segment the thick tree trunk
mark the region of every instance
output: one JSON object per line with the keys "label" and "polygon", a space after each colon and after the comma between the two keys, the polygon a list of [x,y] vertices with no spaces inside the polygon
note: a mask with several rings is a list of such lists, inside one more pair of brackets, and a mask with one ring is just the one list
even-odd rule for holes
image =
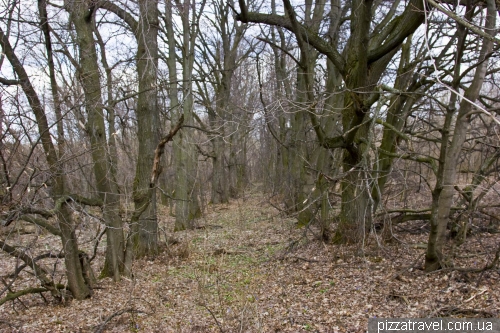
{"label": "thick tree trunk", "polygon": [[71,210],[63,203],[57,215],[59,223],[59,228],[61,231],[61,239],[63,246],[67,280],[69,288],[74,298],[79,300],[87,298],[91,295],[90,285],[87,284],[84,277],[82,267],[79,256],[80,254],[78,247],[77,239],[75,231],[75,226],[71,214]]}
{"label": "thick tree trunk", "polygon": [[[342,180],[341,187],[342,192],[341,194],[342,200],[339,224],[334,239],[334,243],[353,244],[360,243],[367,235],[370,229],[372,218],[371,206],[365,170],[361,167],[353,167],[353,163],[350,159],[351,156],[346,156],[343,165],[343,170],[349,170]],[[363,162],[354,160],[356,164]]]}
{"label": "thick tree trunk", "polygon": [[[174,138],[174,156],[176,159],[176,191],[175,196],[178,200],[176,203],[176,214],[175,231],[195,228],[194,221],[201,216],[201,211],[198,199],[198,188],[199,186],[197,172],[197,154],[195,150],[192,136],[189,131],[183,131]],[[183,110],[184,108],[184,119],[186,125],[193,125],[192,106],[193,101],[190,92],[185,92],[188,96],[184,101]],[[176,145],[175,138],[178,139]]]}
{"label": "thick tree trunk", "polygon": [[[229,188],[226,154],[226,145],[225,141],[226,129],[226,122],[230,97],[231,82],[233,74],[234,68],[228,68],[220,73],[220,85],[216,93],[216,105],[215,112],[210,112],[209,117],[212,129],[220,133],[213,138],[213,150],[214,154],[212,167],[213,171],[212,177],[211,202],[215,204],[222,203],[227,203],[229,199]],[[222,50],[226,57],[231,57],[230,50]],[[228,60],[224,58],[223,62],[226,66]],[[225,35],[225,40],[229,37]]]}
{"label": "thick tree trunk", "polygon": [[[424,19],[425,3],[419,0],[411,0],[401,15],[392,19],[383,20],[378,33],[373,36],[370,35],[374,1],[352,0],[350,6],[350,29],[349,38],[342,54],[338,53],[335,38],[329,40],[321,37],[311,29],[307,29],[307,5],[305,10],[306,18],[301,27],[298,23],[289,0],[284,0],[288,15],[265,14],[249,12],[244,0],[239,0],[241,12],[237,18],[244,22],[264,23],[283,27],[295,33],[303,57],[309,55],[302,43],[307,43],[328,57],[345,81],[344,106],[342,116],[343,134],[335,137],[329,137],[312,113],[311,119],[315,121],[314,128],[321,145],[329,149],[344,149],[343,170],[346,176],[342,183],[342,209],[340,225],[335,239],[340,242],[359,242],[371,223],[372,207],[368,180],[367,147],[371,142],[367,130],[370,124],[370,108],[379,96],[374,91],[376,84],[403,41],[421,25]],[[335,8],[330,13],[334,27],[330,33],[334,34],[338,26],[340,16],[338,9],[339,3],[335,2]],[[316,3],[314,10],[321,7]]]}
{"label": "thick tree trunk", "polygon": [[[288,181],[287,185],[289,198],[288,209],[292,212],[297,212],[298,226],[302,227],[307,225],[313,217],[311,206],[310,198],[308,198],[308,182],[305,165],[308,158],[306,143],[306,127],[308,119],[307,111],[298,109],[292,116],[290,129],[291,133],[290,149],[288,151]],[[297,87],[303,92],[306,88],[303,75],[307,75],[302,70],[298,70]],[[299,105],[304,105],[306,101],[306,97],[303,93],[299,93],[295,102]]]}
{"label": "thick tree trunk", "polygon": [[341,182],[342,198],[341,211],[339,225],[335,238],[335,242],[348,243],[359,243],[365,236],[370,227],[371,219],[371,212],[366,171],[367,165],[365,159],[365,155],[369,139],[368,135],[369,105],[364,105],[367,94],[373,87],[369,87],[368,56],[369,35],[372,1],[353,0],[352,7],[356,12],[355,17],[351,22],[351,35],[347,49],[347,63],[349,74],[345,76],[347,90],[344,94],[344,108],[342,112],[342,120],[344,136],[347,144],[343,159],[343,171],[345,175]]}
{"label": "thick tree trunk", "polygon": [[110,276],[118,282],[123,269],[124,255],[124,238],[122,224],[119,214],[119,197],[113,188],[108,173],[110,169],[105,126],[98,62],[93,34],[93,14],[94,8],[89,1],[79,2],[81,1],[67,0],[66,7],[70,13],[77,35],[77,44],[79,48],[80,62],[80,78],[84,92],[85,100],[85,107],[88,114],[87,130],[92,148],[92,156],[97,189],[104,204],[103,209],[104,218],[107,224],[107,237],[106,260],[101,276]]}
{"label": "thick tree trunk", "polygon": [[[157,84],[158,56],[158,41],[157,41],[159,22],[158,0],[138,0],[139,10],[139,17],[138,21],[128,12],[111,2],[103,2],[98,5],[112,12],[123,20],[134,34],[138,43],[137,56],[137,72],[139,89],[136,112],[138,129],[137,137],[139,142],[138,157],[136,164],[136,174],[133,186],[133,194],[134,206],[133,221],[130,221],[130,232],[127,242],[126,265],[128,275],[133,257],[154,254],[158,251],[158,231],[156,207],[156,189],[150,186],[150,174],[153,163],[154,153],[159,137],[159,113]],[[111,158],[115,157],[116,148],[111,137],[110,146]]]}
{"label": "thick tree trunk", "polygon": [[[276,145],[276,156],[274,173],[271,179],[274,184],[275,193],[280,194],[286,197],[289,193],[289,158],[289,141],[287,137],[288,133],[287,122],[287,115],[283,112],[279,112],[277,122],[278,129],[276,135],[279,141]],[[271,31],[272,41],[274,45],[280,45],[280,48],[276,47],[272,48],[274,56],[274,66],[276,73],[275,88],[276,92],[273,94],[276,101],[283,103],[292,100],[292,92],[290,79],[287,73],[287,63],[286,59],[287,55],[282,51],[287,49],[287,42],[282,28],[278,27],[272,27]],[[276,15],[276,7],[275,0],[271,0],[271,6],[273,14]],[[265,122],[269,122],[269,127],[272,131],[272,118],[275,116],[269,115]],[[290,200],[285,199],[285,206],[294,206],[288,202]],[[278,33],[279,39],[277,39],[276,32]]]}
{"label": "thick tree trunk", "polygon": [[158,229],[156,205],[156,188],[150,188],[150,176],[154,158],[155,149],[159,139],[159,115],[157,89],[158,47],[157,39],[159,22],[158,13],[158,0],[140,0],[139,5],[140,18],[138,26],[139,30],[136,34],[138,43],[137,60],[137,70],[139,82],[139,93],[137,105],[138,138],[139,144],[137,164],[133,191],[135,211],[142,211],[138,221],[131,226],[131,238],[135,255],[140,256],[156,254],[158,250]]}
{"label": "thick tree trunk", "polygon": [[238,122],[238,126],[233,126],[232,132],[235,133],[231,136],[230,143],[228,165],[229,193],[232,198],[239,198],[244,191],[248,183],[248,176],[246,167],[247,163],[246,133],[245,128],[246,121],[245,116],[235,110],[234,109],[232,115],[234,122]]}

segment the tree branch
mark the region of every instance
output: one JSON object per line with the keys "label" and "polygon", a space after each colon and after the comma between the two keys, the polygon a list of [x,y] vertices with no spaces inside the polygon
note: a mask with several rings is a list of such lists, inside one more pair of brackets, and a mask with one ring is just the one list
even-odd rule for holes
{"label": "tree branch", "polygon": [[465,27],[470,30],[484,38],[494,43],[500,44],[500,40],[491,35],[472,24],[467,21],[454,13],[444,8],[434,0],[427,0],[431,5],[449,17]]}
{"label": "tree branch", "polygon": [[98,7],[104,9],[105,9],[113,13],[124,21],[129,27],[136,37],[137,36],[139,32],[138,22],[135,19],[130,13],[110,1],[101,1],[99,2],[98,3]]}
{"label": "tree branch", "polygon": [[17,292],[11,293],[13,292],[7,293],[7,294],[4,298],[0,299],[0,306],[9,301],[14,300],[20,297],[28,294],[39,293],[49,291],[48,289],[41,287],[35,288],[37,287],[32,287],[34,288],[28,288]]}
{"label": "tree branch", "polygon": [[[345,74],[345,61],[341,54],[332,46],[319,36],[311,31],[306,27],[299,23],[298,22],[299,32],[304,41],[305,41],[330,59],[338,69],[340,73]],[[247,12],[247,10],[243,0],[239,0],[242,12],[236,16],[236,19],[244,23],[254,22],[255,23],[262,23],[282,27],[294,33],[295,31],[289,19],[281,15],[257,13],[253,12]]]}
{"label": "tree branch", "polygon": [[37,225],[45,229],[51,233],[51,234],[59,236],[62,236],[61,231],[56,227],[52,225],[49,221],[44,218],[41,218],[30,215],[22,215],[17,219],[21,220]]}
{"label": "tree branch", "polygon": [[24,263],[32,268],[35,273],[36,277],[40,280],[42,286],[52,293],[53,296],[59,299],[62,297],[57,287],[51,279],[47,276],[47,272],[33,260],[30,256],[23,252],[11,246],[0,240],[0,248],[7,253],[12,256],[21,259]]}
{"label": "tree branch", "polygon": [[17,80],[13,80],[7,79],[0,77],[0,83],[7,86],[12,85],[17,85],[21,84],[21,81]]}
{"label": "tree branch", "polygon": [[389,123],[379,118],[378,118],[374,120],[376,123],[381,125],[389,129],[390,129],[396,134],[402,138],[407,141],[411,141],[411,138],[405,134],[399,131],[396,127]]}
{"label": "tree branch", "polygon": [[143,311],[137,310],[133,308],[128,308],[126,309],[122,309],[115,312],[109,316],[99,325],[98,325],[94,331],[94,333],[100,333],[104,332],[105,327],[112,319],[125,313],[144,313]]}
{"label": "tree branch", "polygon": [[151,176],[150,187],[154,187],[155,184],[161,172],[161,168],[159,167],[161,155],[163,154],[164,148],[166,144],[173,139],[176,134],[181,128],[184,121],[184,116],[182,115],[179,120],[175,127],[159,142],[156,149],[155,148],[155,153]]}
{"label": "tree branch", "polygon": [[423,12],[427,9],[423,7],[423,0],[411,0],[408,5],[406,5],[405,11],[399,16],[394,19],[390,24],[397,19],[397,23],[391,31],[394,32],[393,36],[390,35],[386,42],[380,45],[371,45],[368,56],[368,60],[371,64],[401,45],[405,38],[412,34],[424,21],[425,17]]}

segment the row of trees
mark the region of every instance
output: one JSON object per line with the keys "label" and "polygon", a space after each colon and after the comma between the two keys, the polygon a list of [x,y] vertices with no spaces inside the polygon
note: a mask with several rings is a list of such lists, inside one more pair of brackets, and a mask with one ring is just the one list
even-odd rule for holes
{"label": "row of trees", "polygon": [[[93,216],[105,225],[106,257],[101,276],[115,279],[131,274],[133,258],[159,252],[157,202],[175,205],[175,231],[193,228],[208,199],[212,203],[225,203],[240,196],[250,182],[261,182],[281,211],[296,216],[300,226],[319,223],[322,239],[340,243],[362,244],[377,223],[384,221],[384,235],[390,238],[394,221],[429,220],[430,227],[425,269],[434,270],[450,264],[443,248],[450,217],[456,222],[459,245],[474,219],[496,216],[495,207],[482,205],[495,189],[499,149],[495,58],[500,41],[495,37],[497,9],[496,1],[397,1],[341,0],[271,3],[254,1],[156,0],[119,1],[67,0],[50,4],[41,0],[35,5],[9,0],[1,11],[0,36],[2,70],[0,103],[1,153],[0,189],[3,226],[22,220],[39,226],[60,237],[69,291],[78,299],[90,297],[94,281],[88,255],[80,249],[78,232],[82,227],[73,212],[89,213],[89,207],[99,207],[99,214]],[[1,238],[0,247],[35,270],[43,288],[61,299],[63,286],[55,284],[38,260]],[[403,192],[422,193],[424,208],[402,199],[395,203],[395,179],[402,176],[408,185],[414,180],[419,186],[403,188]],[[172,148],[164,147],[172,139]]]}
{"label": "row of trees", "polygon": [[[466,12],[463,19],[434,1],[410,1],[404,6],[399,2],[354,1],[348,6],[332,1],[329,14],[321,4],[305,3],[301,19],[289,1],[284,0],[285,16],[247,11],[244,1],[240,1],[241,12],[237,18],[244,22],[262,23],[286,29],[294,34],[296,44],[300,51],[297,61],[297,92],[294,102],[302,108],[295,112],[296,132],[300,136],[309,120],[314,133],[312,137],[319,149],[324,148],[333,155],[340,150],[342,175],[340,179],[341,207],[335,241],[345,243],[359,243],[369,231],[385,190],[388,178],[396,158],[413,160],[427,164],[435,173],[432,188],[432,200],[429,217],[431,228],[426,259],[426,269],[433,270],[443,266],[443,244],[457,183],[457,173],[463,147],[468,137],[470,125],[476,114],[498,123],[491,111],[491,103],[484,105],[477,104],[486,77],[497,71],[489,67],[489,60],[493,55],[494,36],[496,27],[496,5],[494,1],[483,3],[468,2],[464,8],[455,3],[454,10]],[[416,103],[437,101],[442,109],[442,127],[438,129],[441,134],[436,140],[440,154],[425,153],[417,150],[412,154],[398,154],[400,140],[413,141],[412,131],[407,128],[409,117],[417,115]],[[307,192],[301,189],[309,182],[304,174],[293,177],[299,183],[292,187],[297,191],[293,206],[303,213],[307,211],[308,202],[303,199]],[[310,164],[321,174],[329,175],[333,165],[314,159],[295,159],[300,165],[291,168],[300,173]],[[321,90],[314,86],[316,68],[320,54],[326,58],[326,69]],[[481,36],[473,36],[467,29],[479,14],[482,30],[474,29]],[[461,192],[465,199],[472,200],[475,184]],[[374,136],[375,123],[383,126],[381,139]],[[436,19],[429,11],[434,7],[444,15]],[[431,90],[444,88],[446,93],[424,94]],[[315,186],[321,192],[322,186],[320,176]],[[300,148],[293,152],[303,156],[305,151]],[[327,16],[327,30],[320,31]],[[295,142],[304,142],[305,136],[295,138]],[[310,215],[306,213],[304,223],[308,222]],[[341,24],[347,16],[349,24]],[[337,113],[337,120],[328,119]]]}

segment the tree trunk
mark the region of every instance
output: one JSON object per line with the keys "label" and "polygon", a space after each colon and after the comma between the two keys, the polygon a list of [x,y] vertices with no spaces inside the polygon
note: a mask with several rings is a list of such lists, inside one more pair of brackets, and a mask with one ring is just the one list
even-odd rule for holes
{"label": "tree trunk", "polygon": [[[193,137],[189,131],[183,131],[175,137],[178,138],[177,145],[174,137],[174,156],[176,159],[176,194],[175,198],[179,200],[176,203],[176,214],[175,231],[195,228],[194,220],[201,217],[201,211],[198,199],[198,188],[199,186],[197,172],[197,154],[194,148]],[[193,125],[193,118],[192,114],[193,101],[190,91],[183,92],[190,95],[184,100],[183,109],[184,121],[186,125]]]}
{"label": "tree trunk", "polygon": [[289,180],[290,206],[291,211],[297,212],[298,226],[301,227],[308,225],[313,217],[310,198],[308,198],[312,184],[308,184],[308,179],[305,166],[309,158],[308,150],[306,145],[308,117],[308,110],[304,110],[309,102],[308,97],[306,92],[309,88],[306,82],[306,75],[312,76],[312,68],[308,66],[307,69],[297,68],[297,96],[295,102],[298,106],[292,114],[290,130],[291,139],[290,140],[290,149],[288,151]]}
{"label": "tree trunk", "polygon": [[[136,114],[137,118],[137,135],[139,144],[138,151],[138,157],[136,165],[136,174],[133,185],[134,212],[133,217],[134,221],[130,221],[130,232],[127,242],[126,265],[128,275],[133,256],[141,256],[158,253],[158,228],[156,206],[156,188],[150,187],[150,175],[153,164],[155,148],[159,140],[159,114],[157,80],[158,58],[158,41],[157,41],[159,22],[158,0],[142,0],[138,1],[139,9],[139,18],[137,22],[130,13],[110,2],[99,3],[101,7],[110,11],[121,18],[129,27],[136,38],[138,46],[136,59],[137,63],[137,72],[139,89]],[[111,157],[114,157],[115,146],[110,144]]]}
{"label": "tree trunk", "polygon": [[83,273],[83,271],[79,256],[80,252],[78,248],[78,244],[75,229],[75,225],[73,221],[69,207],[64,203],[61,207],[57,215],[59,223],[59,228],[61,231],[61,239],[63,246],[67,280],[69,288],[74,298],[79,300],[87,298],[91,295],[91,286],[86,283]]}
{"label": "tree trunk", "polygon": [[[291,8],[290,0],[284,0],[287,11],[287,16],[249,12],[243,0],[239,0],[241,12],[237,18],[244,22],[264,23],[283,27],[295,33],[301,50],[301,55],[308,55],[307,49],[299,44],[307,43],[326,56],[335,66],[345,81],[344,104],[342,118],[343,134],[335,137],[329,137],[316,119],[314,113],[310,113],[314,128],[320,144],[329,149],[344,149],[343,171],[346,175],[342,181],[342,198],[340,222],[335,241],[345,243],[360,242],[370,226],[373,205],[370,196],[368,173],[367,149],[370,143],[369,128],[371,124],[370,109],[379,96],[374,89],[381,76],[403,41],[421,25],[425,18],[424,13],[426,9],[421,0],[412,0],[407,4],[403,13],[391,20],[391,15],[378,26],[379,34],[370,35],[374,1],[353,0],[350,4],[350,34],[342,55],[337,50],[338,46],[334,38],[329,40],[321,37],[311,29],[299,24]],[[332,22],[337,22],[334,31],[338,26],[338,12],[335,8],[331,13]],[[315,12],[319,5],[315,4]],[[340,3],[336,2],[336,9]],[[328,91],[330,95],[335,91]],[[305,21],[307,27],[307,14]]]}
{"label": "tree trunk", "polygon": [[[228,190],[227,175],[225,159],[225,146],[224,138],[218,135],[213,138],[213,146],[214,150],[213,165],[212,167],[213,171],[212,175],[211,196],[211,203],[214,204],[227,203],[229,200]],[[218,125],[220,126],[216,126],[217,130],[223,135],[224,131],[223,125]],[[219,122],[213,122],[216,123],[221,123]]]}
{"label": "tree trunk", "polygon": [[[456,94],[452,94],[447,112],[446,121],[441,144],[440,163],[437,178],[436,186],[433,193],[431,216],[431,230],[429,236],[425,265],[426,272],[436,270],[445,265],[445,259],[443,251],[446,230],[454,195],[458,160],[469,129],[472,106],[471,102],[475,102],[478,97],[486,75],[489,61],[488,55],[492,50],[493,42],[484,38],[479,60],[471,85],[466,89],[458,110],[450,143],[446,134],[449,130],[455,109]],[[487,0],[486,31],[493,36],[495,30],[496,18],[496,5],[494,0]],[[463,51],[459,44],[456,60],[457,64],[455,73],[456,77],[460,75],[460,64]],[[462,41],[466,40],[464,35]]]}
{"label": "tree trunk", "polygon": [[[170,88],[168,93],[171,103],[171,107],[176,110],[172,119],[176,121],[183,115],[185,125],[193,127],[193,108],[192,79],[194,59],[194,52],[198,31],[197,25],[190,18],[197,19],[195,8],[191,6],[190,0],[185,0],[183,4],[177,2],[183,26],[181,47],[182,51],[182,88],[183,104],[179,104],[178,93],[178,85],[176,56],[176,45],[173,18],[173,6],[172,2],[166,2],[166,12],[165,17],[169,50],[169,57],[167,63],[169,70]],[[198,200],[198,189],[199,185],[197,171],[198,157],[195,149],[194,138],[190,130],[180,132],[174,139],[173,143],[175,170],[175,180],[176,220],[174,229],[176,231],[194,228],[194,220],[202,215]]]}
{"label": "tree trunk", "polygon": [[139,82],[139,92],[137,106],[138,135],[139,145],[133,196],[136,211],[143,211],[138,221],[131,226],[131,238],[135,255],[140,256],[156,254],[158,250],[158,227],[156,207],[156,188],[150,188],[151,169],[153,164],[155,148],[159,140],[159,115],[157,89],[158,47],[157,39],[159,22],[158,15],[158,0],[141,0],[138,5],[140,13],[137,36],[138,47],[137,56],[137,70]]}
{"label": "tree trunk", "polygon": [[124,238],[121,219],[119,215],[119,197],[114,190],[108,175],[108,170],[110,169],[105,124],[100,82],[99,69],[93,33],[93,21],[94,8],[90,1],[82,1],[68,0],[66,4],[75,27],[80,58],[80,78],[84,92],[85,100],[85,107],[88,114],[88,120],[86,129],[89,136],[92,149],[92,156],[97,189],[104,204],[103,209],[103,215],[107,225],[107,237],[106,260],[101,276],[111,276],[117,282],[123,270],[124,254]]}

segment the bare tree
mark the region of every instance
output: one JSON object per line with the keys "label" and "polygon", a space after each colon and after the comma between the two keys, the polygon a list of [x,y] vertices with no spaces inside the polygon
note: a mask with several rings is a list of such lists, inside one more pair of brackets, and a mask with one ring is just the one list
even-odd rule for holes
{"label": "bare tree", "polygon": [[[245,26],[237,23],[231,10],[232,2],[217,1],[211,4],[216,19],[210,18],[205,19],[217,34],[200,33],[199,40],[200,57],[197,61],[197,67],[203,79],[196,83],[202,104],[208,112],[210,130],[215,133],[211,135],[212,150],[211,154],[212,164],[211,203],[227,203],[230,195],[230,180],[237,177],[229,175],[228,160],[230,156],[227,150],[233,151],[241,147],[236,140],[231,140],[238,130],[234,123],[229,121],[235,108],[230,97],[235,94],[230,91],[234,86],[234,75],[237,67],[246,57],[250,50],[242,49],[242,43],[245,31]],[[227,147],[227,142],[234,142],[235,148]],[[236,168],[232,168],[234,174]]]}
{"label": "bare tree", "polygon": [[[75,298],[82,299],[90,296],[91,290],[84,277],[84,273],[80,261],[80,257],[74,223],[68,204],[74,196],[70,196],[67,192],[63,166],[50,134],[50,129],[46,113],[23,65],[15,53],[5,33],[0,28],[0,44],[16,75],[23,91],[35,116],[42,146],[51,172],[52,180],[52,196],[55,203],[55,212],[51,213],[40,210],[29,210],[24,218],[47,229],[56,235],[60,236],[63,245],[66,271],[69,289]],[[52,93],[57,96],[57,89],[54,79],[54,72],[50,36],[47,32],[49,28],[47,24],[46,5],[44,1],[39,1],[40,17],[42,28],[45,32],[45,43],[51,77]],[[60,298],[60,294],[53,282],[49,280],[42,268],[38,268],[36,264],[30,265],[32,259],[2,242],[2,248],[12,255],[21,257],[26,264],[31,266],[37,271],[43,287],[51,291],[54,296]],[[58,222],[58,228],[53,228],[46,218],[56,214]],[[61,136],[63,135],[61,124],[58,129]],[[61,144],[64,137],[59,137]],[[29,216],[33,213],[40,216]]]}
{"label": "bare tree", "polygon": [[[168,41],[168,58],[167,63],[169,71],[169,96],[171,107],[176,110],[174,120],[178,120],[183,114],[185,126],[194,126],[193,70],[196,44],[199,32],[199,20],[205,4],[205,0],[198,3],[194,0],[185,0],[184,2],[176,1],[174,5],[171,1],[166,1],[164,18],[166,34]],[[175,180],[176,220],[175,231],[194,228],[194,220],[201,215],[201,211],[198,198],[199,192],[199,181],[197,177],[197,154],[193,140],[193,134],[188,130],[180,133],[174,140],[174,158],[176,179]],[[174,10],[177,10],[181,20],[180,35],[177,43],[174,18]],[[182,79],[177,76],[177,58],[180,59]],[[180,56],[177,55],[176,42],[180,49]],[[179,99],[179,89],[181,89],[181,94]]]}
{"label": "bare tree", "polygon": [[[327,149],[343,149],[343,168],[344,176],[341,182],[342,199],[339,228],[337,229],[336,242],[355,243],[363,239],[371,223],[372,207],[367,173],[368,173],[367,153],[370,143],[369,131],[372,121],[370,114],[371,107],[381,95],[374,89],[385,70],[405,39],[415,31],[424,21],[424,10],[422,1],[409,1],[400,15],[394,16],[394,12],[389,13],[388,19],[382,20],[374,29],[380,33],[372,34],[372,25],[375,5],[374,1],[351,1],[350,6],[351,15],[349,16],[350,32],[342,54],[338,51],[341,47],[333,41],[325,39],[307,29],[304,22],[300,23],[289,2],[285,1],[286,16],[248,12],[245,2],[240,0],[240,12],[238,19],[244,22],[252,22],[280,26],[293,32],[301,45],[302,55],[307,54],[306,45],[310,45],[330,59],[344,82],[342,118],[342,135],[330,137],[319,122],[313,108],[309,115],[319,143]],[[311,100],[310,105],[315,106]],[[327,93],[333,94],[334,90]]]}
{"label": "bare tree", "polygon": [[105,267],[102,272],[102,276],[111,276],[114,280],[118,281],[124,269],[125,241],[122,222],[119,213],[119,197],[108,173],[111,168],[107,142],[105,121],[98,61],[94,37],[94,27],[93,18],[96,8],[92,1],[80,1],[66,0],[65,7],[69,13],[76,32],[76,41],[79,53],[79,74],[85,98],[85,106],[88,116],[86,130],[91,142],[93,165],[97,189],[103,204],[103,217],[107,224],[107,246]]}
{"label": "bare tree", "polygon": [[[444,240],[455,190],[458,160],[469,129],[474,103],[478,98],[488,69],[489,57],[493,47],[493,41],[487,38],[483,38],[480,54],[476,64],[471,65],[475,70],[474,77],[462,96],[458,95],[459,85],[462,75],[461,67],[467,31],[464,25],[458,24],[459,37],[455,59],[455,69],[452,89],[447,109],[443,128],[436,185],[432,194],[431,228],[426,256],[426,271],[432,271],[446,265],[443,252]],[[496,25],[496,1],[488,0],[487,5],[487,10],[485,24],[485,31],[493,37]],[[471,18],[474,8],[468,6],[467,15]],[[460,96],[461,100],[457,110],[456,106]]]}
{"label": "bare tree", "polygon": [[136,170],[136,177],[134,181],[134,198],[135,210],[130,220],[131,230],[127,243],[127,267],[130,267],[132,255],[140,256],[158,253],[158,226],[156,208],[156,191],[151,186],[149,173],[152,168],[156,144],[159,140],[159,118],[157,73],[158,69],[158,43],[159,13],[157,0],[139,1],[139,20],[135,19],[132,14],[125,9],[109,1],[100,2],[99,6],[114,13],[124,21],[136,38],[137,44],[137,74],[139,85],[136,114],[137,118],[137,135],[139,143]]}

